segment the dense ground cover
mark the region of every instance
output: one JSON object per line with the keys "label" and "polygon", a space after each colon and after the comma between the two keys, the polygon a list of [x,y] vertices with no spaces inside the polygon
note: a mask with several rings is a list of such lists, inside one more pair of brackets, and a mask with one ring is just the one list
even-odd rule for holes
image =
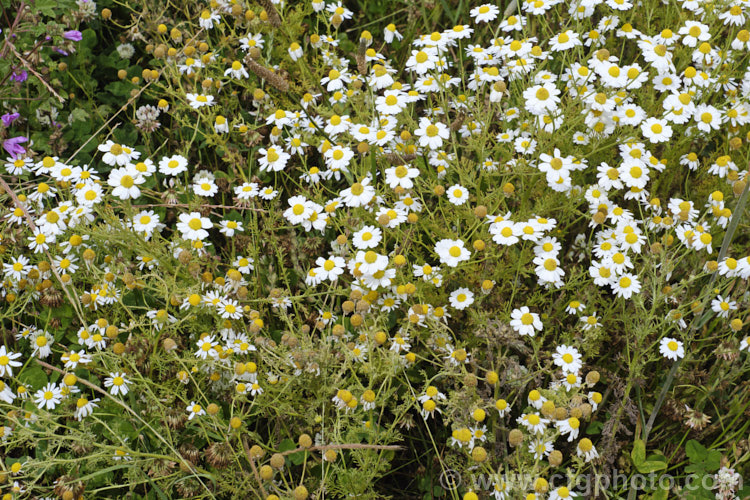
{"label": "dense ground cover", "polygon": [[0,168],[0,329],[0,461],[3,498],[527,498],[745,498],[750,456],[748,386],[750,241],[747,206],[750,153],[750,39],[747,1],[547,0],[471,5],[462,2],[311,2],[31,1],[1,0],[0,137],[7,157]]}

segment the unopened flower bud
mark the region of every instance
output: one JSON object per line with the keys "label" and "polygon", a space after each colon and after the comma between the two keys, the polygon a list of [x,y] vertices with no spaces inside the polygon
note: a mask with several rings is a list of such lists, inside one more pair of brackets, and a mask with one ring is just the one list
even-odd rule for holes
{"label": "unopened flower bud", "polygon": [[562,463],[563,459],[562,453],[558,450],[553,450],[550,454],[548,458],[548,460],[551,466],[556,467],[560,465]]}
{"label": "unopened flower bud", "polygon": [[508,438],[510,446],[515,447],[519,445],[523,442],[524,436],[522,431],[518,429],[514,429],[510,431]]}

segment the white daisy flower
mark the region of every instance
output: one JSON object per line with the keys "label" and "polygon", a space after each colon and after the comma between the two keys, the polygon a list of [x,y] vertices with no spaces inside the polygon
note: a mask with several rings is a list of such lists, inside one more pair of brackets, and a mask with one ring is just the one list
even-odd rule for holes
{"label": "white daisy flower", "polygon": [[676,361],[676,360],[684,357],[684,347],[682,342],[673,338],[669,337],[665,337],[661,339],[660,344],[659,350],[662,355],[666,358]]}

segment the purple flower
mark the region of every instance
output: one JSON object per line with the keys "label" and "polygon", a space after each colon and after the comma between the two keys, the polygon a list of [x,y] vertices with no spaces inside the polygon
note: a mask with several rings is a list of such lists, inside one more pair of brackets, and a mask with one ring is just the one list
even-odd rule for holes
{"label": "purple flower", "polygon": [[82,39],[82,35],[80,31],[76,30],[71,30],[63,33],[63,38],[73,41],[81,41]]}
{"label": "purple flower", "polygon": [[6,128],[10,126],[14,121],[20,117],[20,113],[9,113],[2,115],[1,120],[2,118],[2,122]]}
{"label": "purple flower", "polygon": [[68,52],[58,47],[52,47],[53,50],[58,53],[64,56],[70,55],[68,53]]}
{"label": "purple flower", "polygon": [[3,143],[3,147],[9,154],[11,158],[16,159],[18,155],[26,153],[26,149],[19,143],[24,143],[28,141],[27,137],[19,136],[9,139],[5,140]]}
{"label": "purple flower", "polygon": [[14,69],[13,73],[10,78],[11,81],[20,82],[18,83],[26,81],[28,77],[28,73],[23,69]]}

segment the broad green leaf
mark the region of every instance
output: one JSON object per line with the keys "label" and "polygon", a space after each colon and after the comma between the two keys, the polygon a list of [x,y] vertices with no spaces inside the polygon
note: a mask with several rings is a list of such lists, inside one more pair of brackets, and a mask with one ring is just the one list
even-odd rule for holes
{"label": "broad green leaf", "polygon": [[707,472],[713,472],[717,471],[720,467],[721,463],[721,459],[722,453],[716,450],[712,450],[708,452],[708,455],[704,461],[705,466]]}
{"label": "broad green leaf", "polygon": [[655,472],[661,470],[666,469],[667,465],[665,462],[659,461],[653,461],[650,460],[635,464],[638,471],[644,474]]}
{"label": "broad green leaf", "polygon": [[[289,461],[295,465],[299,465],[303,463],[305,459],[305,451],[301,451],[285,456]],[[284,452],[295,449],[297,448],[297,444],[293,441],[288,438],[282,441],[279,446],[279,451]]]}
{"label": "broad green leaf", "polygon": [[685,450],[687,455],[691,462],[695,463],[696,462],[702,461],[707,457],[708,453],[707,449],[702,445],[698,441],[691,439],[686,444]]}
{"label": "broad green leaf", "polygon": [[90,114],[85,110],[81,108],[77,108],[73,110],[72,109],[71,116],[73,121],[85,121],[89,120],[90,116]]}
{"label": "broad green leaf", "polygon": [[646,453],[645,442],[639,439],[635,441],[631,455],[633,462],[636,466],[645,462],[646,457]]}
{"label": "broad green leaf", "polygon": [[596,422],[592,422],[586,429],[585,432],[587,435],[591,435],[600,434],[602,430],[603,426],[603,423],[598,421],[594,421]]}
{"label": "broad green leaf", "polygon": [[35,9],[45,15],[51,17],[55,17],[56,14],[54,8],[60,3],[56,0],[35,0],[34,5]]}
{"label": "broad green leaf", "polygon": [[654,500],[667,500],[669,493],[670,490],[667,488],[661,488],[659,489],[653,493],[652,498]]}
{"label": "broad green leaf", "polygon": [[48,380],[47,375],[41,367],[35,364],[32,364],[27,367],[18,375],[18,379],[32,391],[38,390],[46,384]]}

